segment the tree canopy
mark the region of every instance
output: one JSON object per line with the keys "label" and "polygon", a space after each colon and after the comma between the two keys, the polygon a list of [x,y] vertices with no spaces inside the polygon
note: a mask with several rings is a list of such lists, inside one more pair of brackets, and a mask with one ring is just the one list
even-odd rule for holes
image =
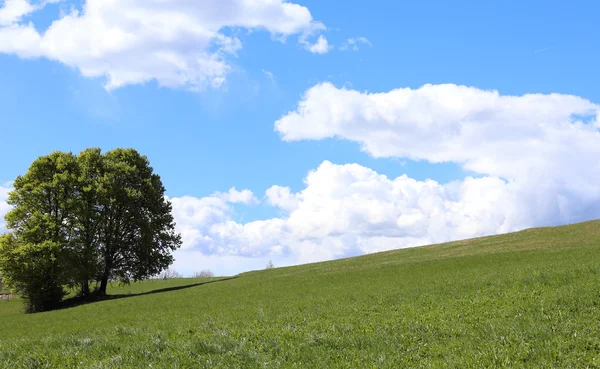
{"label": "tree canopy", "polygon": [[[64,297],[66,288],[76,288],[83,297],[95,293],[105,295],[108,282],[115,279],[125,282],[141,280],[166,270],[173,260],[172,252],[181,246],[181,237],[176,232],[170,203],[165,196],[165,189],[159,176],[155,174],[146,157],[131,149],[118,149],[104,153],[99,149],[88,149],[76,156],[71,153],[55,152],[34,161],[26,174],[17,178],[8,201],[13,208],[5,217],[9,233],[0,237],[0,271],[6,284],[21,293],[27,300],[30,312],[53,309]],[[94,282],[98,286],[94,292],[91,287]]]}

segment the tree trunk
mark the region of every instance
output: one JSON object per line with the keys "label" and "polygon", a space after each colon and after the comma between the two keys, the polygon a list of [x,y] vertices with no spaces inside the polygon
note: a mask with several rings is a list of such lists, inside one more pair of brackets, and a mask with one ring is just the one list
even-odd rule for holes
{"label": "tree trunk", "polygon": [[108,281],[108,277],[106,273],[102,278],[101,281],[100,286],[98,291],[98,295],[101,296],[106,296],[106,292]]}
{"label": "tree trunk", "polygon": [[90,295],[89,280],[88,282],[87,280],[82,283],[82,294],[85,298],[86,297]]}
{"label": "tree trunk", "polygon": [[98,295],[104,297],[102,296],[106,296],[106,291],[109,278],[111,274],[112,268],[113,260],[111,255],[107,252],[104,254],[105,259],[104,272],[103,272],[101,280],[100,287],[98,291]]}

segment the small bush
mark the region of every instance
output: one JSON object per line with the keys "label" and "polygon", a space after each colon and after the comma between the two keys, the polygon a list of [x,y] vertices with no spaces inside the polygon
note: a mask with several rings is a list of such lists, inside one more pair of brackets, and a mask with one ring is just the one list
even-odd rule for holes
{"label": "small bush", "polygon": [[159,274],[159,279],[166,279],[179,278],[183,278],[183,275],[175,270],[173,269],[167,269]]}
{"label": "small bush", "polygon": [[214,277],[214,273],[211,270],[207,269],[203,269],[205,270],[201,270],[201,271],[194,274],[194,278],[210,278]]}
{"label": "small bush", "polygon": [[52,310],[59,306],[66,293],[62,286],[67,283],[64,274],[65,266],[59,263],[60,246],[52,242],[46,242],[38,244],[21,243],[11,234],[0,235],[0,269],[3,273],[3,281],[7,286],[25,299],[26,311],[30,313]]}

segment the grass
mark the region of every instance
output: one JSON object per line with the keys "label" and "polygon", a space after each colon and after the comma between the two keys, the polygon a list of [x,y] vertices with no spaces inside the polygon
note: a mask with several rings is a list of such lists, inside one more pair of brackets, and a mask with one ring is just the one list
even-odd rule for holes
{"label": "grass", "polygon": [[600,221],[562,227],[533,229],[511,234],[417,248],[400,250],[329,262],[241,274],[237,278],[211,281],[191,279],[149,281],[127,287],[113,286],[109,293],[130,296],[47,313],[24,315],[19,300],[0,301],[0,368],[414,368],[600,368]]}

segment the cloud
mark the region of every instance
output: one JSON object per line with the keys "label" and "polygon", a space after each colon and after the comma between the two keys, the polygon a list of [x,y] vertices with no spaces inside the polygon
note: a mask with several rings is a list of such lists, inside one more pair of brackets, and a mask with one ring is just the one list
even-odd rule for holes
{"label": "cloud", "polygon": [[230,276],[235,275],[243,271],[257,270],[264,269],[268,262],[272,261],[276,267],[293,265],[293,261],[285,258],[263,257],[249,257],[222,255],[205,255],[198,251],[181,249],[174,252],[175,260],[172,268],[186,276],[192,276],[197,272],[208,269],[220,276]]}
{"label": "cloud", "polygon": [[247,205],[259,204],[260,202],[254,195],[250,190],[245,189],[241,191],[236,190],[234,186],[227,193],[223,194],[223,198],[228,202],[233,203],[238,203],[242,204]]}
{"label": "cloud", "polygon": [[600,133],[597,127],[600,106],[578,96],[555,94],[529,94],[521,96],[504,96],[495,91],[486,91],[471,87],[451,85],[426,85],[417,89],[402,88],[382,93],[369,93],[337,88],[327,82],[315,86],[307,91],[295,111],[289,112],[274,124],[285,141],[332,138],[345,139],[359,143],[364,151],[375,157],[391,157],[424,160],[434,163],[453,162],[477,174],[507,181],[512,190],[511,201],[518,206],[518,211],[527,214],[529,218],[516,223],[517,226],[555,224],[590,219],[600,216],[600,147]]}
{"label": "cloud", "polygon": [[21,20],[21,18],[35,11],[37,9],[31,4],[25,0],[4,0],[4,6],[0,10],[0,26],[10,25],[15,23]]}
{"label": "cloud", "polygon": [[265,194],[270,205],[281,209],[290,212],[298,207],[299,199],[296,194],[292,194],[290,188],[275,185],[268,189]]}
{"label": "cloud", "polygon": [[314,53],[320,54],[324,54],[328,52],[331,48],[326,38],[322,35],[320,35],[317,41],[313,44],[311,44],[307,42],[305,44],[305,48],[311,52]]}
{"label": "cloud", "polygon": [[[239,260],[277,260],[279,264],[291,265],[357,255],[379,251],[426,244],[521,229],[535,223],[536,208],[522,213],[516,185],[496,178],[471,178],[443,185],[431,180],[417,181],[406,176],[391,179],[368,168],[357,164],[337,165],[326,161],[306,176],[304,190],[294,194],[288,187],[274,186],[265,191],[270,204],[283,210],[282,216],[243,224],[233,220],[233,208],[217,197],[172,199],[178,229],[183,235],[187,264],[192,262],[189,258],[193,256],[201,266],[207,257],[212,260],[235,257]],[[237,271],[245,270],[241,263]],[[187,265],[186,270],[195,269]]]}
{"label": "cloud", "polygon": [[241,263],[233,268],[237,272],[255,268],[256,261],[275,260],[282,266],[333,259],[381,251],[515,231],[531,227],[581,221],[600,217],[600,191],[592,184],[576,188],[581,183],[581,178],[574,178],[574,187],[566,186],[564,182],[553,181],[539,173],[534,173],[531,179],[508,180],[493,176],[470,177],[444,184],[431,180],[419,181],[403,175],[393,179],[358,164],[339,165],[326,161],[306,176],[304,189],[294,194],[288,187],[274,186],[266,190],[267,203],[282,210],[282,216],[240,224],[233,219],[233,210],[209,198],[173,199],[175,218],[184,236],[187,267],[195,262],[202,266],[207,260],[228,260],[232,258]]}
{"label": "cloud", "polygon": [[357,37],[355,38],[350,38],[348,39],[341,45],[339,49],[342,51],[352,50],[353,51],[358,51],[359,49],[359,45],[362,44],[370,46],[372,46],[371,42],[366,38],[364,37]]}
{"label": "cloud", "polygon": [[502,96],[496,91],[486,91],[470,87],[451,85],[426,85],[418,89],[402,88],[383,93],[365,93],[336,87],[327,82],[315,86],[307,91],[295,111],[290,112],[275,123],[275,127],[285,141],[314,140],[334,137],[358,142],[363,150],[375,157],[394,157],[428,161],[433,163],[454,162],[473,172],[514,180],[531,179],[535,176],[571,183],[576,182],[597,183],[599,178],[600,134],[592,122],[597,119],[600,106],[577,96],[554,94],[530,94],[522,96]]}
{"label": "cloud", "polygon": [[530,227],[571,223],[600,217],[600,134],[598,125],[600,106],[580,97],[560,94],[511,96],[470,87],[451,85],[426,85],[417,89],[404,88],[382,93],[369,93],[339,88],[325,82],[309,89],[299,103],[297,109],[286,114],[274,124],[284,141],[335,138],[357,142],[371,156],[455,163],[474,174],[449,183],[441,183],[431,180],[419,181],[403,175],[393,179],[358,164],[339,165],[326,161],[306,175],[304,189],[295,193],[288,187],[274,185],[265,191],[266,203],[281,210],[279,217],[243,223],[236,221],[233,207],[219,194],[203,198],[173,198],[175,219],[184,238],[185,267],[191,270],[195,262],[202,266],[209,260],[216,264],[228,260],[236,264],[227,270],[239,271],[255,268],[271,258],[281,265],[320,261],[380,251],[514,231]]}
{"label": "cloud", "polygon": [[276,78],[272,72],[264,69],[262,70],[266,77],[273,83],[277,82],[276,81]]}
{"label": "cloud", "polygon": [[305,7],[281,0],[239,0],[205,1],[175,0],[170,1],[144,0],[111,1],[101,0],[86,0],[81,11],[75,9],[53,21],[45,31],[39,32],[33,23],[20,23],[23,17],[41,8],[46,2],[36,5],[26,0],[8,0],[0,10],[0,53],[15,54],[23,58],[42,57],[57,61],[77,69],[86,77],[106,77],[106,88],[113,89],[132,84],[139,84],[155,80],[160,86],[185,88],[195,90],[222,85],[231,67],[228,61],[243,46],[237,35],[240,29],[268,31],[276,40],[284,41],[288,36],[299,35],[301,43],[305,43],[307,38],[325,28],[322,23],[314,21],[309,10]]}

